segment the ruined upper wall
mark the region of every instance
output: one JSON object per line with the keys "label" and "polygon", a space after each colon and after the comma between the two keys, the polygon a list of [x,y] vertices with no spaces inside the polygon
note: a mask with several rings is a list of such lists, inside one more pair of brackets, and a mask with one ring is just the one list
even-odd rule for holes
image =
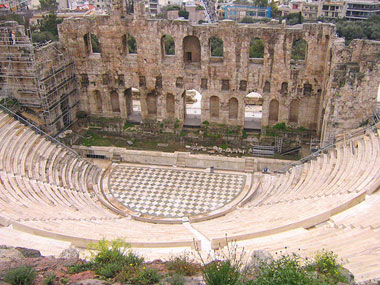
{"label": "ruined upper wall", "polygon": [[[272,99],[279,101],[278,120],[288,122],[290,102],[295,99],[300,100],[300,118],[298,124],[311,129],[317,129],[316,124],[325,71],[328,64],[331,43],[335,36],[335,26],[328,24],[307,24],[289,27],[278,24],[265,24],[246,25],[227,20],[216,24],[190,25],[188,21],[178,20],[153,20],[142,17],[131,17],[100,16],[77,19],[67,19],[59,27],[60,37],[68,52],[74,57],[78,74],[85,74],[92,83],[83,90],[82,108],[90,113],[96,112],[92,107],[91,93],[95,91],[102,93],[104,107],[101,114],[112,116],[111,104],[107,96],[112,90],[122,96],[124,89],[130,87],[139,88],[143,97],[152,92],[157,95],[158,109],[155,118],[159,120],[167,118],[165,111],[165,96],[169,93],[175,96],[176,101],[175,118],[183,121],[184,109],[180,102],[184,90],[193,89],[200,91],[202,95],[202,120],[208,120],[226,124],[241,125],[244,119],[244,97],[250,92],[255,91],[263,95],[263,125],[268,125],[269,105]],[[187,46],[185,38],[190,36],[199,41],[200,62],[186,63],[186,51],[192,47]],[[293,42],[303,38],[307,43],[306,61],[291,61],[291,50]],[[264,43],[264,59],[249,59],[250,40],[260,38]],[[88,54],[84,37],[91,32],[99,38],[102,54]],[[210,39],[216,35],[224,41],[224,57],[214,57],[210,56]],[[163,53],[162,38],[165,34],[172,36],[175,42],[175,55],[169,56]],[[228,103],[231,98],[236,98],[239,103],[239,113],[237,119],[231,120],[228,116]],[[135,37],[137,41],[137,54],[129,54],[122,40],[128,35]],[[210,96],[218,96],[220,112],[217,118],[210,117]],[[127,117],[127,112],[123,100],[120,98],[120,116]],[[106,73],[114,82],[102,85],[102,77]],[[124,86],[117,86],[116,81],[120,76],[124,76]],[[287,83],[287,92],[281,92],[282,83]],[[157,80],[162,81],[162,87],[157,87]],[[141,83],[141,77],[146,83]]]}
{"label": "ruined upper wall", "polygon": [[328,140],[329,136],[343,133],[358,127],[362,124],[373,114],[374,108],[379,103],[377,99],[380,83],[380,41],[360,40],[353,40],[349,46],[345,46],[343,39],[335,41],[331,56],[331,67],[327,75],[326,90],[328,91],[323,99],[321,114],[324,120],[322,139]]}

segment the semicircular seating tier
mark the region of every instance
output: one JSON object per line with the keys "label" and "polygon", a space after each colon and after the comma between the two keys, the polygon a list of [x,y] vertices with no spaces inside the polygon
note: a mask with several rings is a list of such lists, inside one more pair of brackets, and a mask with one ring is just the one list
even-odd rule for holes
{"label": "semicircular seating tier", "polygon": [[200,244],[199,233],[211,242],[212,248],[218,248],[226,244],[226,234],[228,240],[236,240],[249,249],[267,249],[274,252],[285,246],[308,252],[324,247],[339,253],[342,258],[353,259],[347,266],[362,280],[380,276],[380,256],[378,246],[380,239],[380,212],[378,191],[380,184],[380,147],[379,130],[369,130],[365,134],[340,143],[336,147],[306,163],[293,167],[284,174],[255,174],[249,201],[220,217],[198,222],[171,225],[142,222],[117,214],[102,196],[104,170],[79,157],[67,149],[44,138],[6,114],[0,112],[0,221],[2,225],[12,225],[16,229],[39,235],[70,241],[77,246],[87,246],[88,242],[104,238],[123,237],[135,247],[192,247],[194,243]]}

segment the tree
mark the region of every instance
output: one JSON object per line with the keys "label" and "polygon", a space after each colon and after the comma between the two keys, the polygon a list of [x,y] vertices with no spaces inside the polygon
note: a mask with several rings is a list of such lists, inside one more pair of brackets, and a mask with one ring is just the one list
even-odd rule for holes
{"label": "tree", "polygon": [[223,55],[223,40],[217,37],[213,37],[210,39],[211,51],[211,56],[217,56],[222,57]]}
{"label": "tree", "polygon": [[267,7],[268,5],[268,0],[254,0],[254,5],[257,7]]}
{"label": "tree", "polygon": [[32,41],[35,42],[45,42],[50,40],[53,41],[57,41],[58,39],[58,30],[57,25],[61,23],[63,19],[58,19],[55,13],[53,12],[52,12],[48,15],[43,17],[42,23],[39,28],[40,32],[33,32],[32,35]]}
{"label": "tree", "polygon": [[56,11],[58,7],[58,4],[56,0],[39,0],[40,5],[40,9],[43,11]]}

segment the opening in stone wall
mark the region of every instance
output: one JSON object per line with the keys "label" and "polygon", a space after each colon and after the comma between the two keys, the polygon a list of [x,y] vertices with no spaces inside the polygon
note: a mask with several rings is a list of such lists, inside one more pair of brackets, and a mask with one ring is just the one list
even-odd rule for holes
{"label": "opening in stone wall", "polygon": [[249,58],[263,58],[264,56],[264,41],[258,38],[255,38],[251,40],[249,50]]}
{"label": "opening in stone wall", "polygon": [[232,120],[236,120],[238,117],[238,113],[239,107],[238,100],[234,97],[230,99],[228,103],[229,111],[229,119]]}
{"label": "opening in stone wall", "polygon": [[116,113],[120,113],[120,109],[119,96],[117,92],[115,91],[111,91],[110,96],[111,102],[112,112]]}
{"label": "opening in stone wall", "polygon": [[141,110],[140,91],[136,88],[127,88],[129,89],[125,89],[124,94],[126,106],[127,116],[128,121],[138,123],[142,122],[141,121]]}
{"label": "opening in stone wall", "polygon": [[101,113],[102,113],[102,100],[101,95],[99,90],[95,90],[93,94],[94,96],[94,100],[96,108],[96,112]]}
{"label": "opening in stone wall", "polygon": [[101,48],[99,40],[95,34],[91,34],[91,41],[92,53],[96,54],[100,54],[101,52]]}
{"label": "opening in stone wall", "polygon": [[173,94],[167,94],[166,99],[166,111],[169,118],[173,118],[175,114],[175,99]]}
{"label": "opening in stone wall", "polygon": [[222,57],[224,56],[224,52],[223,41],[221,38],[217,37],[211,37],[209,42],[210,46],[210,55],[213,56],[218,57]]}
{"label": "opening in stone wall", "polygon": [[175,55],[175,43],[173,37],[172,37],[169,35],[163,35],[161,41],[162,49],[164,57],[166,55]]}
{"label": "opening in stone wall", "polygon": [[293,123],[298,124],[299,110],[299,101],[298,99],[294,99],[290,101],[289,116],[289,123]]}
{"label": "opening in stone wall", "polygon": [[185,126],[196,127],[200,127],[201,125],[201,115],[202,97],[201,93],[194,89],[190,90],[188,90],[184,91],[183,95],[184,101],[184,109],[185,107],[184,115],[185,113],[184,124]]}
{"label": "opening in stone wall", "polygon": [[306,60],[307,50],[307,42],[303,39],[299,39],[295,41],[294,41],[292,45],[291,55],[291,59],[294,60]]}
{"label": "opening in stone wall", "polygon": [[278,100],[274,99],[273,98],[270,102],[269,107],[269,120],[268,118],[269,124],[273,124],[277,122],[278,120],[279,107],[279,103]]}
{"label": "opening in stone wall", "polygon": [[154,91],[151,92],[147,94],[146,102],[148,114],[151,118],[155,118],[155,117],[157,114],[157,98],[158,94]]}
{"label": "opening in stone wall", "polygon": [[128,36],[128,43],[127,41],[128,47],[128,53],[131,54],[137,54],[137,42],[136,40],[133,36],[129,35]]}
{"label": "opening in stone wall", "polygon": [[288,82],[282,82],[281,87],[280,93],[282,96],[286,96],[288,93]]}
{"label": "opening in stone wall", "polygon": [[379,103],[380,103],[380,84],[379,84],[377,98],[376,102]]}
{"label": "opening in stone wall", "polygon": [[186,36],[183,40],[183,46],[184,62],[187,64],[196,63],[200,63],[201,59],[201,47],[200,42],[198,38],[194,36]]}
{"label": "opening in stone wall", "polygon": [[262,110],[263,100],[262,95],[256,92],[251,92],[245,96],[244,101],[245,106],[244,107],[244,129],[251,130],[260,130],[261,128],[262,114]]}
{"label": "opening in stone wall", "polygon": [[210,107],[209,105],[210,114],[210,118],[213,119],[219,119],[219,110],[220,106],[219,98],[216,96],[211,96],[209,101]]}

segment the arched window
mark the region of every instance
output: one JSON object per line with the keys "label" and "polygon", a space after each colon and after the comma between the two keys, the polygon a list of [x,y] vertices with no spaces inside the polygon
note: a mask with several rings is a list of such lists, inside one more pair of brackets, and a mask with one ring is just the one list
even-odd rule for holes
{"label": "arched window", "polygon": [[119,96],[117,92],[116,91],[112,91],[110,96],[111,98],[112,113],[113,112],[115,112],[120,113],[120,109]]}
{"label": "arched window", "polygon": [[169,35],[163,35],[162,38],[162,42],[163,54],[166,55],[175,55],[175,43],[173,37],[172,37]]}
{"label": "arched window", "polygon": [[211,118],[219,119],[219,98],[217,96],[213,96],[211,97],[210,98],[210,114]]}
{"label": "arched window", "polygon": [[265,81],[265,82],[263,90],[264,93],[270,93],[271,89],[271,85],[269,81]]}
{"label": "arched window", "polygon": [[167,114],[171,117],[173,117],[175,112],[175,103],[174,96],[171,94],[167,94],[166,99],[166,110]]}
{"label": "arched window", "polygon": [[238,117],[238,100],[235,98],[231,98],[229,101],[228,105],[229,107],[229,119],[237,119]]}
{"label": "arched window", "polygon": [[128,39],[127,43],[128,47],[128,53],[131,54],[136,54],[137,52],[137,44],[136,40],[133,36],[129,35],[128,34]]}
{"label": "arched window", "polygon": [[251,40],[249,50],[249,58],[263,58],[264,56],[264,43],[261,39],[257,38]]}
{"label": "arched window", "polygon": [[223,57],[224,53],[223,52],[223,40],[218,37],[214,37],[210,38],[210,48],[211,56],[222,57]]}
{"label": "arched window", "polygon": [[285,96],[286,94],[287,96],[288,90],[288,83],[286,82],[282,82],[281,86],[281,90],[280,91],[281,95]]}
{"label": "arched window", "polygon": [[269,109],[269,122],[272,123],[276,122],[278,121],[279,103],[276,99],[272,99],[270,102]]}
{"label": "arched window", "polygon": [[292,123],[298,123],[299,105],[299,100],[294,99],[294,100],[291,101],[290,105],[289,118],[289,122]]}
{"label": "arched window", "polygon": [[291,59],[296,60],[306,60],[307,50],[307,43],[304,39],[301,39],[294,41],[292,45],[291,55]]}
{"label": "arched window", "polygon": [[201,60],[201,49],[200,42],[198,38],[194,36],[186,36],[183,40],[183,47],[184,61],[187,63],[191,63],[200,62]]}

